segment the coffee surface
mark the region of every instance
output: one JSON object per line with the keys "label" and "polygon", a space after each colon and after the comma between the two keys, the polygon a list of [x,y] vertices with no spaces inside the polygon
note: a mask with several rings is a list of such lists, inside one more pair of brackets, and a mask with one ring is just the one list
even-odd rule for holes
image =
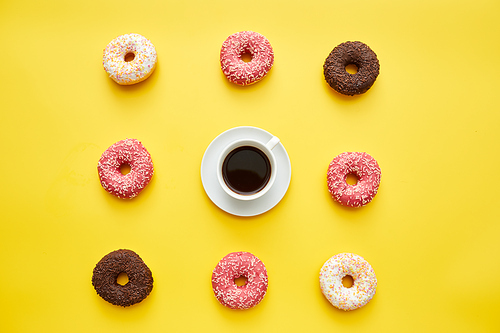
{"label": "coffee surface", "polygon": [[233,191],[239,194],[246,195],[254,194],[262,190],[269,181],[271,173],[271,165],[268,158],[262,151],[255,147],[249,146],[243,146],[235,149],[228,154],[225,159],[222,166],[222,172],[223,178],[227,186]]}

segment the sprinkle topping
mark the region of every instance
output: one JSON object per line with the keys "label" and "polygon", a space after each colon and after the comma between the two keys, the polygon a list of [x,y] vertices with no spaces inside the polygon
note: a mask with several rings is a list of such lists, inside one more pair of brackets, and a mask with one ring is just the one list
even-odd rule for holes
{"label": "sprinkle topping", "polygon": [[[250,31],[242,31],[229,36],[222,45],[220,56],[221,69],[229,81],[242,86],[249,85],[257,82],[263,78],[273,66],[274,58],[273,50],[268,40],[262,35],[258,33]],[[242,61],[241,57],[245,53],[249,53],[253,59],[249,62]]]}
{"label": "sprinkle topping", "polygon": [[[149,77],[155,68],[157,60],[157,56],[155,48],[149,40],[138,34],[125,34],[114,39],[108,44],[104,50],[103,59],[103,65],[105,70],[114,81],[121,85],[128,85],[140,82]],[[131,52],[134,56],[133,60],[129,61],[125,61],[125,57]]]}
{"label": "sprinkle topping", "polygon": [[[327,181],[328,189],[333,198],[343,205],[353,207],[358,207],[363,206],[369,203],[377,193],[380,182],[381,175],[381,171],[379,166],[375,159],[368,154],[363,152],[346,152],[335,157],[329,166],[327,174]],[[358,182],[354,185],[347,184],[346,179],[348,174],[353,174],[357,176]]]}
{"label": "sprinkle topping", "polygon": [[[372,299],[375,294],[377,285],[377,281],[374,270],[368,262],[362,257],[358,255],[350,253],[341,253],[332,257],[324,263],[320,271],[319,279],[322,292],[331,304],[338,308],[346,311],[356,309],[365,305]],[[354,280],[352,287],[348,288],[343,286],[342,279],[349,274]]]}
{"label": "sprinkle topping", "polygon": [[[153,279],[151,271],[141,258],[133,250],[121,249],[112,252],[103,257],[97,264],[93,270],[92,283],[98,295],[112,304],[126,307],[140,302],[146,298],[152,290],[153,286]],[[125,273],[130,281],[124,285],[117,284],[117,278],[120,273]]]}
{"label": "sprinkle topping", "polygon": [[[323,66],[324,76],[327,82],[332,88],[338,92],[349,96],[362,94],[369,90],[377,78],[379,74],[380,65],[376,55],[368,45],[358,41],[352,42],[348,41],[339,45],[334,48],[325,61]],[[358,69],[355,74],[351,74],[346,71],[345,66],[354,64]]]}
{"label": "sprinkle topping", "polygon": [[[215,296],[221,304],[232,309],[248,309],[254,307],[262,300],[266,293],[268,285],[268,280],[266,268],[260,259],[248,252],[234,252],[225,256],[217,265],[213,271],[212,278],[212,285]],[[233,280],[240,277],[244,277],[248,280],[245,286],[237,286]]]}
{"label": "sprinkle topping", "polygon": [[[118,142],[109,147],[102,155],[98,163],[98,172],[102,187],[110,193],[120,198],[134,198],[149,184],[154,172],[151,156],[141,142],[135,139],[126,139]],[[125,175],[121,174],[120,167],[125,164],[130,165],[131,171]]]}

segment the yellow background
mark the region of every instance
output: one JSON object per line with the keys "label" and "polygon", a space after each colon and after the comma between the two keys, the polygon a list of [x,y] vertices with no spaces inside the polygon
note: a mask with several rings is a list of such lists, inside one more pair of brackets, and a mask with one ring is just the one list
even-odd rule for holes
{"label": "yellow background", "polygon": [[[500,105],[499,101],[500,3],[496,0],[460,1],[315,1],[192,1],[188,0],[136,1],[37,1],[1,0],[0,5],[1,182],[0,265],[0,332],[275,332],[439,332],[499,332],[500,282],[500,210],[498,202],[500,183]],[[221,211],[206,196],[200,178],[201,159],[209,143],[222,131],[241,125],[258,126],[281,138],[292,163],[292,180],[287,194],[274,209],[258,217],[240,218]],[[91,284],[92,268],[106,254],[121,247],[136,251],[151,269],[156,283],[148,299],[130,308],[115,307],[98,297]],[[250,251],[266,264],[270,282],[267,296],[255,309],[234,312],[218,304],[211,289],[211,271],[222,257],[232,251]],[[140,139],[151,154],[156,168],[152,183],[133,201],[118,200],[101,188],[95,166],[106,147],[126,137]],[[320,293],[318,275],[320,267],[330,257],[341,252],[353,252],[369,260],[378,277],[377,294],[367,306],[352,312],[337,311]],[[360,209],[345,209],[330,198],[326,185],[326,170],[331,159],[345,151],[367,151],[381,166],[382,180],[377,197],[367,206]],[[337,94],[323,81],[322,64],[333,47],[350,39],[367,43],[377,53],[382,70],[372,89],[357,98]],[[229,34],[248,29],[266,35],[275,50],[275,64],[268,76],[256,85],[242,88],[227,82],[219,68],[219,50]],[[148,80],[135,86],[121,87],[108,78],[102,67],[102,50],[114,37],[134,31],[152,40],[159,55],[158,68]]]}

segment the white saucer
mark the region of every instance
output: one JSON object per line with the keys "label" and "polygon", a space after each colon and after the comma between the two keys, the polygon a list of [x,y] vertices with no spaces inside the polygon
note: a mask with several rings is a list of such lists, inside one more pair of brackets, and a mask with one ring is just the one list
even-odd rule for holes
{"label": "white saucer", "polygon": [[233,198],[224,191],[218,181],[217,174],[217,167],[219,155],[226,146],[233,141],[241,139],[252,139],[267,142],[274,136],[266,131],[256,127],[243,126],[230,129],[222,133],[213,140],[206,150],[202,160],[201,169],[201,178],[205,191],[213,203],[226,212],[238,216],[253,216],[261,214],[268,211],[278,204],[285,194],[289,186],[291,178],[291,166],[289,158],[284,146],[280,143],[273,149],[277,164],[277,176],[275,182],[268,192],[261,197],[251,201],[244,201]]}

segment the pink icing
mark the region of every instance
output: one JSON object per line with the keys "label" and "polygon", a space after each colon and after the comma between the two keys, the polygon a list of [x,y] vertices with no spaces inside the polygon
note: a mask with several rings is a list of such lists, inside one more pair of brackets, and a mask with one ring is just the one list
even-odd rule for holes
{"label": "pink icing", "polygon": [[[228,80],[236,84],[244,86],[254,83],[262,79],[272,67],[274,60],[274,54],[270,43],[264,36],[258,33],[250,31],[242,31],[229,36],[224,42],[221,49],[220,56],[221,69]],[[251,62],[244,62],[241,58],[243,53],[249,53],[252,57]]]}
{"label": "pink icing", "polygon": [[[379,165],[369,154],[362,152],[346,152],[335,157],[329,166],[327,174],[327,181],[328,189],[333,198],[343,205],[353,207],[358,207],[363,206],[369,203],[377,193],[380,182],[381,172]],[[346,183],[346,178],[348,174],[353,174],[357,176],[358,182],[354,185],[350,185]]]}
{"label": "pink icing", "polygon": [[[120,198],[132,198],[138,195],[149,183],[153,175],[154,171],[151,156],[142,143],[135,139],[126,139],[118,142],[109,147],[102,155],[98,163],[98,172],[102,187],[110,193]],[[125,175],[121,174],[120,167],[125,164],[129,164],[131,171]]]}
{"label": "pink icing", "polygon": [[[268,283],[267,271],[261,260],[252,254],[247,252],[234,252],[225,256],[217,265],[213,271],[212,278],[212,285],[215,296],[221,304],[232,309],[248,309],[253,307],[259,303],[266,294]],[[242,276],[248,280],[245,286],[237,286],[233,280]]]}

